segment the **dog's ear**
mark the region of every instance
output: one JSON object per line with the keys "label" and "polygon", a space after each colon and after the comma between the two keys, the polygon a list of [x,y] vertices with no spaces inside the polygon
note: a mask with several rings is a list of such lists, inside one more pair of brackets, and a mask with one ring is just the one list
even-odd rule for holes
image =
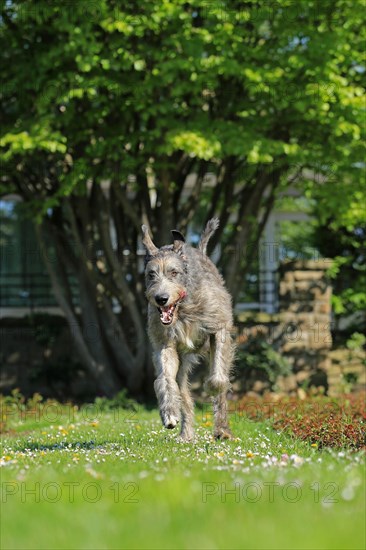
{"label": "dog's ear", "polygon": [[158,253],[158,249],[154,244],[149,233],[148,229],[146,225],[142,225],[142,227],[143,237],[142,242],[146,249],[149,255],[153,256]]}
{"label": "dog's ear", "polygon": [[182,247],[185,242],[185,239],[183,235],[177,230],[173,230],[171,231],[173,238],[173,250],[176,252],[180,251]]}

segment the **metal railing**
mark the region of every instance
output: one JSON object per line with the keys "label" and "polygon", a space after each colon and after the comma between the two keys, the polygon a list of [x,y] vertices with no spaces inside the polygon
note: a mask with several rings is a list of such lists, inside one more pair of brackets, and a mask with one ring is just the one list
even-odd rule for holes
{"label": "metal railing", "polygon": [[[14,273],[0,274],[0,307],[5,308],[27,308],[31,309],[39,307],[57,307],[58,305],[54,295],[51,282],[47,272],[42,273],[30,273],[24,274]],[[264,311],[272,313],[278,310],[278,272],[274,271],[262,271],[258,274],[248,274],[243,282],[243,290],[236,305],[236,309],[240,311],[250,310],[259,311]],[[71,276],[69,279],[74,303],[77,305],[79,301],[77,282]]]}
{"label": "metal railing", "polygon": [[[0,307],[5,308],[28,308],[32,309],[38,307],[57,307],[58,305],[54,295],[50,279],[48,273],[29,273],[25,274],[13,273],[0,274]],[[72,292],[73,296],[77,299],[77,289],[76,284],[71,284]]]}
{"label": "metal railing", "polygon": [[279,275],[278,271],[266,271],[262,270],[256,274],[247,274],[243,283],[243,288],[235,307],[236,311],[247,311],[251,310],[256,311],[260,311],[270,313],[274,313],[278,311],[279,303]]}

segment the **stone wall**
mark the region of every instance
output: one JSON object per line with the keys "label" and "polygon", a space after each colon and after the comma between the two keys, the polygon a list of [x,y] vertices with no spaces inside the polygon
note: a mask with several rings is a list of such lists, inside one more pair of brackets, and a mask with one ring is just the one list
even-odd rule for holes
{"label": "stone wall", "polygon": [[[325,272],[330,266],[330,260],[320,260],[318,261],[285,262],[280,269],[279,296],[279,311],[276,315],[246,313],[238,316],[238,323],[239,329],[238,338],[239,350],[242,345],[247,347],[250,339],[261,339],[269,343],[278,354],[286,358],[291,367],[291,374],[285,376],[279,375],[276,381],[276,388],[286,392],[292,392],[308,386],[322,387],[326,393],[336,393],[334,379],[330,388],[332,365],[329,351],[332,345],[331,326],[331,302],[332,288]],[[270,384],[256,380],[251,389],[262,391],[270,388]],[[254,380],[259,374],[249,374]],[[248,390],[248,385],[238,388]],[[242,375],[245,380],[245,364]]]}
{"label": "stone wall", "polygon": [[321,260],[317,261],[301,261],[285,263],[281,266],[280,273],[279,297],[281,322],[284,326],[284,338],[281,345],[281,351],[289,359],[294,374],[281,382],[288,389],[296,387],[299,383],[317,386],[323,386],[325,390],[329,390],[328,372],[331,368],[331,362],[329,351],[332,345],[331,326],[331,302],[332,288],[325,272],[330,266],[329,260]]}

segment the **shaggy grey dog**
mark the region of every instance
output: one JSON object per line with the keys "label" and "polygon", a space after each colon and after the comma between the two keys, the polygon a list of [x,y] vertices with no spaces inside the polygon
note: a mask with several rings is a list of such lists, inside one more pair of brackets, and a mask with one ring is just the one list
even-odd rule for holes
{"label": "shaggy grey dog", "polygon": [[219,220],[215,218],[209,221],[203,233],[198,248],[194,248],[185,243],[184,237],[176,230],[172,231],[174,241],[172,245],[168,245],[158,248],[154,245],[146,226],[142,226],[143,234],[143,243],[147,252],[145,268],[146,294],[148,301],[148,330],[153,350],[153,360],[157,377],[154,384],[163,425],[171,430],[181,421],[181,438],[186,441],[193,439],[194,405],[189,386],[188,376],[191,370],[199,361],[201,357],[209,358],[210,372],[206,385],[208,391],[213,395],[214,423],[214,434],[216,438],[230,438],[231,434],[228,423],[226,394],[229,387],[229,375],[233,360],[234,350],[231,333],[233,324],[231,298],[216,267],[206,254],[208,241],[218,226]]}

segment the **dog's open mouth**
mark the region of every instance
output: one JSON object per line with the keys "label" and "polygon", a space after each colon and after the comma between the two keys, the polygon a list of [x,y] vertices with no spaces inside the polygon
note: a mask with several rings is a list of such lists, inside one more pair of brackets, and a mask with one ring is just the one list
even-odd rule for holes
{"label": "dog's open mouth", "polygon": [[170,325],[172,322],[174,317],[174,313],[176,308],[178,304],[178,301],[168,306],[157,307],[160,314],[160,318],[161,322],[165,325]]}
{"label": "dog's open mouth", "polygon": [[187,294],[183,291],[182,291],[177,301],[173,303],[168,306],[158,306],[157,308],[159,312],[160,316],[160,321],[165,325],[169,325],[173,322],[174,316],[176,309],[179,304],[184,298]]}

